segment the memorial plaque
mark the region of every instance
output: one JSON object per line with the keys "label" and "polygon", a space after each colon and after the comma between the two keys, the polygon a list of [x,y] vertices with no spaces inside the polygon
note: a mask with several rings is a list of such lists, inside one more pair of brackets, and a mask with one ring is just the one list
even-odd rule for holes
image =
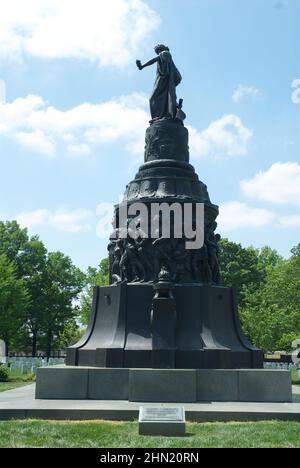
{"label": "memorial plaque", "polygon": [[142,421],[184,421],[184,407],[140,407],[140,415],[139,420]]}
{"label": "memorial plaque", "polygon": [[179,407],[140,407],[139,416],[139,435],[156,435],[177,436],[181,436],[185,435],[185,412],[184,407],[177,406]]}

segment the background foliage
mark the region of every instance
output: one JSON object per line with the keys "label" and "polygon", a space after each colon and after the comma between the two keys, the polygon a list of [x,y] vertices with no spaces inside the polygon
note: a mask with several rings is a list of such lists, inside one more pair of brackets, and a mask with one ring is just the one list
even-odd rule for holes
{"label": "background foliage", "polygon": [[[11,222],[0,222],[0,338],[4,339],[10,353],[21,352],[35,356],[41,353],[49,357],[54,351],[64,349],[79,340],[89,320],[94,286],[100,286],[109,284],[108,258],[101,260],[98,268],[89,267],[85,274],[73,264],[71,259],[60,252],[48,252],[45,246],[38,236],[29,236],[27,230],[20,227],[15,220]],[[291,350],[293,341],[300,338],[300,243],[292,249],[290,258],[284,259],[274,250],[269,247],[258,249],[243,246],[223,238],[219,244],[220,249],[219,257],[222,281],[225,286],[232,286],[236,289],[241,320],[246,334],[253,344],[267,351],[282,350]]]}

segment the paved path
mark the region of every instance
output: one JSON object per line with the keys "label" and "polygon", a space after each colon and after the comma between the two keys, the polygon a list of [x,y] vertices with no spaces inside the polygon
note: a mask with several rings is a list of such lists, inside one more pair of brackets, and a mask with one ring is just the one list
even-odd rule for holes
{"label": "paved path", "polygon": [[292,387],[293,389],[293,396],[297,396],[300,395],[300,386],[296,386],[296,385]]}
{"label": "paved path", "polygon": [[[159,406],[150,402],[144,404],[125,401],[74,400],[35,400],[34,396],[35,390],[35,384],[0,393],[0,420],[28,418],[59,419],[85,419],[128,420],[138,419],[139,406]],[[214,402],[208,403],[180,404],[185,407],[187,421],[250,421],[271,419],[294,420],[300,421],[300,387],[293,387],[294,403],[256,403],[228,402],[224,403]],[[162,404],[161,406],[174,406],[174,404]]]}

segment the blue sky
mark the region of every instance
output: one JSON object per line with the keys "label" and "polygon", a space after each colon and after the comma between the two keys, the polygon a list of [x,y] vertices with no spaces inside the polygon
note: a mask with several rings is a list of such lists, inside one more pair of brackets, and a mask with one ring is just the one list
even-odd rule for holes
{"label": "blue sky", "polygon": [[16,219],[33,234],[39,234],[49,250],[60,250],[71,256],[75,263],[84,269],[89,265],[95,266],[106,254],[107,239],[100,239],[95,230],[101,214],[95,212],[100,202],[116,203],[143,160],[143,141],[149,115],[147,100],[153,87],[155,68],[148,68],[140,72],[135,66],[136,57],[144,61],[153,57],[153,45],[163,42],[169,45],[175,62],[184,77],[177,93],[183,99],[190,136],[191,163],[195,166],[201,180],[207,184],[212,201],[220,206],[219,232],[233,241],[258,247],[269,244],[287,257],[292,246],[299,242],[300,218],[300,60],[299,0],[144,0],[43,0],[12,0],[8,2],[0,0],[0,101],[0,156],[1,160],[0,219]]}

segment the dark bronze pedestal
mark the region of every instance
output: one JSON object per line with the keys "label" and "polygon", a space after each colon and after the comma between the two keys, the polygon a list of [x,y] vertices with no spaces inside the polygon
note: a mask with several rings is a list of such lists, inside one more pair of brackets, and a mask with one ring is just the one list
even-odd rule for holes
{"label": "dark bronze pedestal", "polygon": [[[67,365],[119,368],[227,369],[248,368],[261,368],[263,363],[262,351],[252,347],[243,334],[239,321],[232,289],[220,286],[218,255],[218,244],[219,236],[215,234],[218,207],[211,203],[206,185],[200,181],[193,167],[189,163],[188,132],[181,122],[166,119],[153,122],[146,132],[145,159],[134,180],[127,185],[123,202],[115,207],[114,232],[108,247],[110,264],[110,286],[95,288],[92,316],[85,336],[74,346],[67,350]],[[136,202],[143,203],[150,213],[153,203],[179,204],[182,208],[189,202],[193,208],[200,203],[204,206],[204,243],[199,249],[186,249],[186,238],[176,238],[171,232],[171,238],[155,237],[121,237],[120,213],[125,204],[128,208]],[[152,218],[147,213],[147,219],[141,219],[151,229]]]}

